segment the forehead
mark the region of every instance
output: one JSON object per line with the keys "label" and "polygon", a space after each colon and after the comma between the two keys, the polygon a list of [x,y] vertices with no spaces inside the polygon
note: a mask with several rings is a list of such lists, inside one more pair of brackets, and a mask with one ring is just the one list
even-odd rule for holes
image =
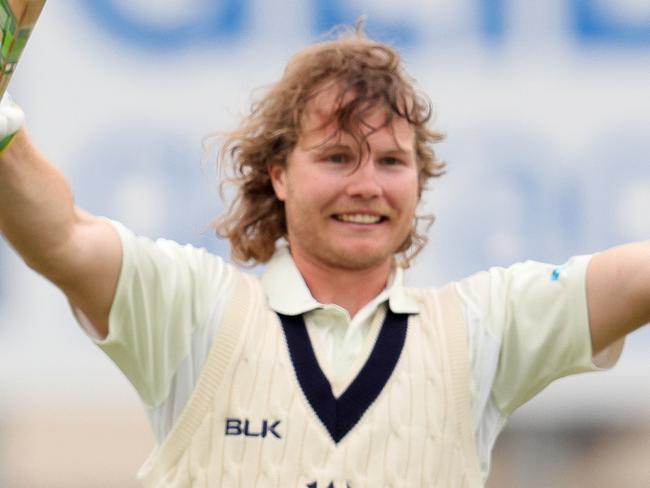
{"label": "forehead", "polygon": [[302,144],[317,144],[326,140],[352,136],[356,139],[364,140],[389,135],[400,146],[413,147],[415,140],[415,131],[411,124],[404,118],[392,112],[392,120],[388,121],[392,111],[388,106],[382,103],[372,105],[367,102],[355,107],[349,115],[350,102],[354,99],[354,94],[348,91],[343,93],[338,87],[331,86],[318,92],[307,103],[301,117],[300,140]]}

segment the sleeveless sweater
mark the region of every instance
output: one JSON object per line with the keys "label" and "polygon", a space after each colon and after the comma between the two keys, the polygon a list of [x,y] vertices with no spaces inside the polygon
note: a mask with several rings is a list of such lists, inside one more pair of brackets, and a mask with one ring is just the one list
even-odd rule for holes
{"label": "sleeveless sweater", "polygon": [[474,488],[483,486],[476,450],[471,417],[469,363],[465,328],[457,295],[452,285],[439,290],[408,290],[419,303],[419,315],[399,315],[387,310],[378,317],[379,332],[368,358],[342,394],[336,398],[319,365],[301,316],[280,316],[270,309],[258,279],[240,273],[235,277],[232,298],[190,400],[164,443],[154,451],[137,474],[144,486],[157,488],[198,487],[279,487],[321,488],[402,487]]}

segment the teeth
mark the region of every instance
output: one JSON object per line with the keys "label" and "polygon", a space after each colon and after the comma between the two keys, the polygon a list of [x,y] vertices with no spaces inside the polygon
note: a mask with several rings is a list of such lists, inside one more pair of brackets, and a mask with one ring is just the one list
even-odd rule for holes
{"label": "teeth", "polygon": [[373,224],[378,223],[381,219],[381,217],[376,215],[362,214],[339,214],[336,219],[346,222],[364,224]]}

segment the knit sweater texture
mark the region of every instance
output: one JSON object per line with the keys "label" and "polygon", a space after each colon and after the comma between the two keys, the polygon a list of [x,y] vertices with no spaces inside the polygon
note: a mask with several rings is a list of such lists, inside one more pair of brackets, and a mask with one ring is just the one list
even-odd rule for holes
{"label": "knit sweater texture", "polygon": [[234,282],[233,296],[193,394],[172,431],[162,445],[153,452],[138,474],[145,487],[165,488],[250,487],[350,488],[373,487],[477,488],[483,486],[476,451],[470,408],[470,388],[467,339],[458,299],[452,285],[439,290],[407,290],[420,303],[420,314],[400,316],[381,307],[376,326],[381,328],[365,359],[350,377],[350,384],[339,397],[334,397],[318,365],[313,349],[319,346],[310,342],[299,317],[281,317],[270,309],[258,279],[239,273]]}

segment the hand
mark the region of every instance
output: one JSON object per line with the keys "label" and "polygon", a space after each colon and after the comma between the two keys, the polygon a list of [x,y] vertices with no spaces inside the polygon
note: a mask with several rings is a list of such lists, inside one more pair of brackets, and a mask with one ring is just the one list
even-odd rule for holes
{"label": "hand", "polygon": [[22,110],[13,100],[9,94],[6,91],[0,102],[0,153],[8,146],[15,135],[20,129],[23,126],[25,117]]}

